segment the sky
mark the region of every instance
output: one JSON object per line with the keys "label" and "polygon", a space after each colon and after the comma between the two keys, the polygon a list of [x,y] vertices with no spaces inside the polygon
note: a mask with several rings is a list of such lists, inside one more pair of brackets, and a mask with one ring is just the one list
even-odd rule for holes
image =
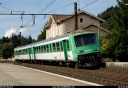
{"label": "sky", "polygon": [[[116,0],[0,0],[0,14],[3,13],[8,13],[8,14],[12,12],[13,13],[20,14],[24,12],[26,14],[32,14],[30,13],[37,14],[74,14],[74,2],[77,2],[77,7],[78,9],[86,11],[96,16],[104,11],[108,8],[112,6],[116,6],[117,4]],[[33,25],[34,21],[33,20],[34,17],[30,15],[22,15],[24,16],[18,15],[0,15],[0,38],[5,37],[3,36],[8,37],[6,36],[10,37],[12,34],[12,33],[19,34],[19,31],[25,37],[31,36],[33,39],[37,39],[37,37],[41,32],[44,25],[48,20],[50,16],[51,15],[36,15],[35,18],[35,25]],[[21,27],[21,26],[26,26],[22,28]]]}

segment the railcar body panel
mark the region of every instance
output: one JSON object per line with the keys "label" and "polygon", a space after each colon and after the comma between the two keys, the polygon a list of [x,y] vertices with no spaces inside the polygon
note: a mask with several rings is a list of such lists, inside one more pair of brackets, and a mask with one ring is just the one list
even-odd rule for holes
{"label": "railcar body panel", "polygon": [[70,42],[72,46],[71,46],[74,58],[74,61],[79,62],[77,63],[81,64],[86,67],[87,65],[87,67],[90,66],[94,66],[98,64],[101,60],[102,57],[101,56],[102,50],[101,52],[100,43],[98,38],[98,34],[94,32],[83,32],[85,33],[70,34],[70,36],[71,42]]}
{"label": "railcar body panel", "polygon": [[30,60],[29,55],[19,55],[18,58],[20,60]]}
{"label": "railcar body panel", "polygon": [[71,33],[56,37],[51,39],[45,40],[43,40],[43,41],[28,45],[14,49],[15,55],[15,59],[18,60],[42,61],[55,61],[72,62],[77,63],[82,66],[83,65],[89,66],[93,66],[98,64],[98,61],[100,61],[102,57],[101,56],[102,52],[100,47],[100,43],[98,38],[98,34],[94,32],[85,32],[85,30],[82,30],[82,31]]}
{"label": "railcar body panel", "polygon": [[[36,54],[36,60],[41,60],[44,61],[42,60],[47,61],[66,61],[64,54],[64,52],[54,52],[52,53],[42,53],[44,54],[40,53]],[[73,56],[72,51],[67,52],[68,54],[68,59],[69,61],[73,61]]]}

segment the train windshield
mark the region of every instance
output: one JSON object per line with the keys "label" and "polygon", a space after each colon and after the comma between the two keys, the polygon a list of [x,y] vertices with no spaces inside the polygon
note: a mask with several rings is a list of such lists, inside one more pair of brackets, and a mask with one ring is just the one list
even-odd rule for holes
{"label": "train windshield", "polygon": [[95,34],[82,34],[84,35],[79,35],[74,37],[76,45],[76,47],[86,46],[92,44],[96,44],[96,39]]}

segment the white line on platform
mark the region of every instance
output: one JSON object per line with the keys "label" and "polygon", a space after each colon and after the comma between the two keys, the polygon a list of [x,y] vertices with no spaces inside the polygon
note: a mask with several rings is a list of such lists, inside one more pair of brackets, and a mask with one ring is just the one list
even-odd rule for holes
{"label": "white line on platform", "polygon": [[[91,85],[96,86],[104,86],[99,84],[98,84],[86,81],[81,80],[74,78],[69,77],[57,74],[45,71],[35,69],[23,66],[15,65],[13,66],[17,66],[29,69],[41,72],[46,73],[48,74],[57,76],[68,79],[79,82]],[[12,65],[11,63],[10,65]]]}

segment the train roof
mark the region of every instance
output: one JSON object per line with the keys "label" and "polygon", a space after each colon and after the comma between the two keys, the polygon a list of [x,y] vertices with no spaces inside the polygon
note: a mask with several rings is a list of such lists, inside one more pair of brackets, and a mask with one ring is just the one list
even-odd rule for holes
{"label": "train roof", "polygon": [[58,41],[61,39],[61,40],[66,39],[68,39],[66,38],[70,35],[68,34],[76,35],[77,34],[86,32],[87,33],[96,33],[96,32],[85,30],[77,30],[77,31],[69,33],[59,36],[52,38],[40,41],[41,42],[38,42],[27,45],[15,48],[14,50],[17,50],[29,48],[29,47],[42,45],[42,43],[46,44],[44,43],[50,43]]}
{"label": "train roof", "polygon": [[50,42],[56,40],[62,39],[68,37],[69,35],[69,33],[66,34],[52,38],[40,41],[41,42],[38,42],[27,45],[15,48],[14,50],[23,49],[33,46],[42,44],[43,43]]}

